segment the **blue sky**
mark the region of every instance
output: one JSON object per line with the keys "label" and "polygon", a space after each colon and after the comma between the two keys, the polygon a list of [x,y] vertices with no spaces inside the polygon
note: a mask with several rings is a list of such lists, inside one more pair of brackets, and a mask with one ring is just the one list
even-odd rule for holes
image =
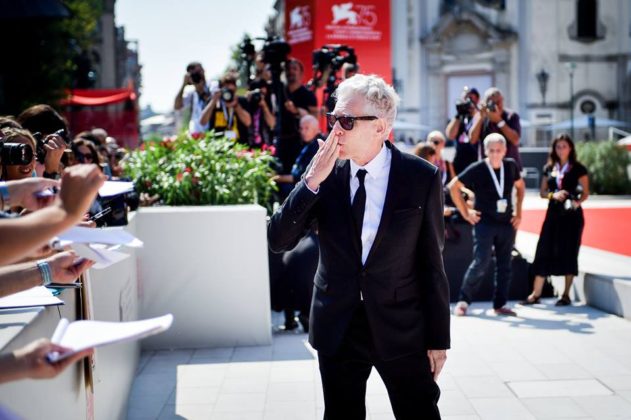
{"label": "blue sky", "polygon": [[230,47],[239,43],[245,31],[254,36],[263,36],[265,23],[273,11],[274,0],[119,0],[116,3],[116,24],[125,26],[126,39],[139,41],[139,56],[142,66],[143,88],[140,100],[142,108],[150,103],[154,110],[162,112],[170,110],[175,96],[182,82],[186,65],[191,61],[200,61],[205,66],[207,78],[218,78],[229,63]]}

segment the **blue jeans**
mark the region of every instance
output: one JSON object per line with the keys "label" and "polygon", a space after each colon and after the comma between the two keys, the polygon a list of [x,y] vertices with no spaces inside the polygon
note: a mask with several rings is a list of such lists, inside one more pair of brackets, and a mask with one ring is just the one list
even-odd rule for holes
{"label": "blue jeans", "polygon": [[492,261],[492,251],[495,250],[496,263],[495,272],[495,287],[493,299],[494,310],[503,307],[508,299],[508,294],[511,278],[511,254],[514,242],[514,229],[510,223],[495,223],[481,222],[474,226],[473,239],[473,259],[465,274],[459,297],[459,301],[471,302]]}

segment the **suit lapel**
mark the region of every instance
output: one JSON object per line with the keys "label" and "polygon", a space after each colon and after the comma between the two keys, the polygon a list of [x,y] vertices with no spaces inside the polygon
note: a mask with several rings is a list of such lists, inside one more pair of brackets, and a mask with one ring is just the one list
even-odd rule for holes
{"label": "suit lapel", "polygon": [[365,266],[369,264],[382,240],[385,233],[386,232],[391,221],[394,209],[395,200],[404,182],[402,175],[401,160],[401,152],[388,141],[386,145],[390,148],[392,153],[390,170],[386,195],[380,222],[374,241],[368,255]]}
{"label": "suit lapel", "polygon": [[361,239],[358,233],[353,220],[350,198],[350,160],[339,160],[336,164],[336,183],[338,192],[342,206],[342,210],[344,215],[343,219],[358,257],[361,262]]}

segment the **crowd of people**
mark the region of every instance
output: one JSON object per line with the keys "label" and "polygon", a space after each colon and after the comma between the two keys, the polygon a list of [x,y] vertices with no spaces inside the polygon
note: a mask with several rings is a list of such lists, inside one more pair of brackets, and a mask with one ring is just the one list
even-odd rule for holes
{"label": "crowd of people", "polygon": [[[102,198],[97,193],[105,180],[120,180],[123,176],[122,162],[128,154],[105,130],[98,128],[79,133],[71,139],[66,120],[49,105],[40,104],[28,108],[16,117],[0,116],[0,298],[43,285],[75,283],[85,271],[93,265],[92,261],[79,257],[70,249],[59,249],[52,241],[54,237],[73,226],[94,227],[126,224],[127,211],[136,207],[133,194]],[[25,378],[50,378],[92,352],[84,351],[55,363],[48,361],[47,355],[52,352],[62,353],[68,351],[43,338],[22,348],[0,355],[0,383]]]}

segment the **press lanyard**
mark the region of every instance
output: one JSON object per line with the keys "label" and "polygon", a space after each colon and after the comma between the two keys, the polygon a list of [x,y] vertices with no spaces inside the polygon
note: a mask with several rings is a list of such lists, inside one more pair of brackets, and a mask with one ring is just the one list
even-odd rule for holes
{"label": "press lanyard", "polygon": [[557,177],[556,178],[557,187],[560,191],[562,188],[563,180],[565,175],[569,170],[569,162],[567,162],[561,169],[560,166],[557,162],[555,165],[555,169],[558,173]]}
{"label": "press lanyard", "polygon": [[231,108],[229,113],[227,110],[224,102],[222,100],[221,105],[222,105],[222,109],[226,122],[227,120],[227,125],[226,129],[231,131],[233,127],[232,127],[234,115],[234,108]]}
{"label": "press lanyard", "polygon": [[498,182],[497,178],[491,165],[488,159],[485,159],[485,162],[492,178],[497,192],[500,199],[502,199],[505,185],[504,169],[504,165],[502,161],[500,169],[500,181]]}

